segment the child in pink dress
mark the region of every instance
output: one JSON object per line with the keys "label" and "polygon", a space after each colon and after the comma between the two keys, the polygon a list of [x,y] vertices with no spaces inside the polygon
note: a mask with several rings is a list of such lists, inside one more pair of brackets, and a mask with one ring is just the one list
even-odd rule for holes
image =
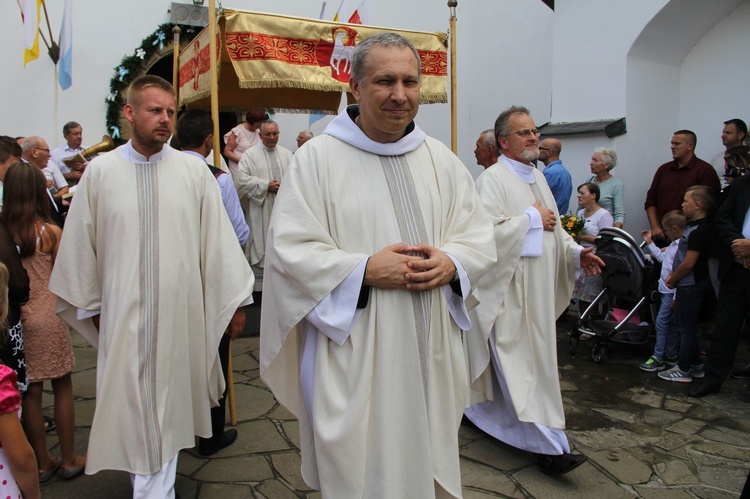
{"label": "child in pink dress", "polygon": [[[0,363],[0,497],[18,499],[40,498],[41,494],[37,474],[37,463],[32,449],[24,434],[20,421],[21,396],[16,387],[16,371]],[[0,341],[6,341],[7,329],[6,324],[8,310],[8,269],[0,262]]]}

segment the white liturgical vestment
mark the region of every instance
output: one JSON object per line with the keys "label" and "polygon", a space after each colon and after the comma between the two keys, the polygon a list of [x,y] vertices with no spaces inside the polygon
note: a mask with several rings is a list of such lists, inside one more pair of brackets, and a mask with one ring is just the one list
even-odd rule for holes
{"label": "white liturgical vestment", "polygon": [[[493,222],[498,253],[502,258],[478,281],[476,294],[479,304],[471,311],[472,331],[464,337],[471,366],[472,392],[472,407],[465,413],[477,426],[497,438],[522,449],[544,454],[559,454],[570,451],[563,429],[565,422],[557,368],[556,319],[568,305],[574,284],[574,267],[579,257],[581,247],[561,228],[554,198],[542,174],[530,165],[526,165],[501,156],[498,162],[483,172],[477,180],[477,190]],[[539,212],[532,206],[537,200],[555,212],[558,222],[554,231],[544,231]]]}
{"label": "white liturgical vestment", "polygon": [[[139,475],[154,475],[182,449],[194,447],[194,435],[211,437],[210,407],[216,404],[225,386],[218,357],[219,341],[238,306],[252,302],[253,276],[227,215],[216,180],[202,160],[164,146],[160,153],[146,159],[128,144],[92,160],[81,179],[71,206],[50,282],[50,290],[59,296],[58,313],[98,348],[96,406],[89,442],[86,472],[90,474],[106,469],[122,470]],[[88,320],[77,321],[77,310],[101,312],[99,333]]]}
{"label": "white liturgical vestment", "polygon": [[401,140],[386,144],[372,141],[353,123],[359,108],[353,106],[332,121],[322,136],[311,139],[295,154],[276,201],[268,237],[261,325],[261,375],[278,400],[298,417],[300,424],[303,478],[326,498],[461,497],[461,485],[457,433],[468,398],[468,380],[460,330],[469,326],[464,300],[447,285],[429,292],[413,293],[406,290],[366,289],[366,303],[356,308],[368,258],[385,247],[402,242],[410,245],[424,243],[437,247],[451,257],[459,271],[462,297],[470,297],[471,286],[496,258],[491,227],[466,169],[444,145],[426,135],[412,123]]}

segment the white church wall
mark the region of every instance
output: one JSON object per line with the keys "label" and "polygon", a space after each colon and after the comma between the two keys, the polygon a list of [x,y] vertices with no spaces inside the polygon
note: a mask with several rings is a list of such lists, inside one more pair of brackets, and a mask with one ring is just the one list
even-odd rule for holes
{"label": "white church wall", "polygon": [[750,67],[746,62],[746,51],[750,44],[750,1],[746,1],[709,31],[689,53],[682,64],[680,78],[680,126],[695,131],[698,137],[697,156],[709,162],[713,156],[724,151],[721,141],[721,132],[724,121],[734,118],[741,118],[747,123],[750,119],[750,94],[747,90],[750,79]]}
{"label": "white church wall", "polygon": [[[4,118],[0,133],[15,135],[37,134],[46,138],[52,147],[62,144],[61,125],[70,120],[80,121],[84,128],[85,144],[97,143],[105,130],[106,96],[109,91],[109,81],[123,56],[131,55],[143,39],[154,31],[158,25],[169,21],[169,1],[135,0],[124,2],[76,0],[74,14],[73,87],[62,92],[56,84],[53,63],[44,52],[24,69],[22,55],[22,31],[18,7],[15,2],[5,2],[0,8],[0,27],[5,45],[0,55],[0,64],[4,69],[0,90],[0,103]],[[459,2],[458,12],[459,156],[475,175],[479,173],[473,154],[474,144],[479,131],[492,126],[501,109],[513,103],[524,102],[536,108],[548,108],[551,89],[551,66],[543,62],[551,61],[552,11],[539,0],[505,0],[479,3],[465,0]],[[403,29],[447,32],[449,12],[445,1],[419,0],[408,2],[396,0],[370,1],[371,24]],[[248,3],[240,0],[224,0],[223,7],[318,18],[322,3],[302,0],[281,0]],[[450,145],[450,108],[448,104],[422,105],[418,118],[419,125],[429,134]],[[282,132],[280,144],[292,150],[296,149],[295,137],[299,131],[308,127],[308,115],[280,114],[273,117],[279,121]],[[50,1],[48,7],[55,39],[62,19],[62,2]],[[331,19],[340,2],[327,1],[325,18]],[[326,118],[313,125],[312,130],[318,135],[331,118]],[[350,8],[358,3],[350,0]]]}
{"label": "white church wall", "polygon": [[[709,3],[698,0],[620,1],[572,0],[556,4],[552,122],[565,122],[626,117],[628,130],[625,135],[611,139],[604,136],[563,136],[563,161],[570,169],[574,184],[580,179],[590,176],[588,162],[594,145],[614,148],[618,154],[620,164],[612,173],[625,183],[626,229],[636,234],[648,225],[643,206],[655,169],[672,158],[669,145],[673,130],[692,127],[699,135],[698,155],[708,160],[720,147],[721,122],[747,109],[747,94],[737,98],[729,89],[742,88],[742,82],[748,81],[748,67],[729,63],[731,48],[747,46],[748,0],[719,0]],[[728,81],[726,85],[717,83],[717,74]]]}

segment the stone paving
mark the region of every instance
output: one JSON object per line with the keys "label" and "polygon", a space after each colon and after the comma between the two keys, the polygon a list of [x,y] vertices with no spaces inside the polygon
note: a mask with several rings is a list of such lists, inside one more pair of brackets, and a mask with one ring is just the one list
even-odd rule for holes
{"label": "stone paving", "polygon": [[[728,379],[721,393],[700,399],[686,397],[687,385],[666,382],[636,368],[648,356],[651,346],[622,346],[610,350],[610,362],[596,365],[589,357],[590,344],[582,343],[575,359],[570,356],[567,345],[570,322],[560,322],[558,329],[559,370],[571,444],[590,458],[588,462],[564,477],[553,478],[540,474],[531,455],[507,446],[464,424],[459,432],[464,495],[467,499],[498,498],[622,498],[667,499],[696,498],[715,499],[738,498],[750,467],[750,394],[747,381]],[[194,449],[183,451],[179,457],[176,489],[182,498],[267,498],[271,499],[320,498],[320,494],[307,488],[300,475],[299,436],[297,424],[291,414],[278,404],[258,377],[259,338],[243,337],[232,343],[239,435],[237,443],[209,458],[201,458]],[[94,409],[96,353],[77,333],[73,333],[77,363],[73,378],[76,401],[76,446],[84,453]],[[120,472],[105,472],[65,482],[57,477],[41,488],[44,498],[129,498],[132,494],[128,475]],[[750,361],[747,341],[740,345],[737,364]],[[52,393],[45,393],[45,411],[52,414]],[[47,436],[54,453],[59,453],[54,432]]]}

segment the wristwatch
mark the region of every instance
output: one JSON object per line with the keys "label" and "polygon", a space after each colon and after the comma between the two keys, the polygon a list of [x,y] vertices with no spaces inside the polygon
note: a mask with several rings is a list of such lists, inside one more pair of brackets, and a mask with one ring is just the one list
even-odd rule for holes
{"label": "wristwatch", "polygon": [[450,283],[454,283],[459,281],[459,274],[457,269],[456,269],[450,282]]}

